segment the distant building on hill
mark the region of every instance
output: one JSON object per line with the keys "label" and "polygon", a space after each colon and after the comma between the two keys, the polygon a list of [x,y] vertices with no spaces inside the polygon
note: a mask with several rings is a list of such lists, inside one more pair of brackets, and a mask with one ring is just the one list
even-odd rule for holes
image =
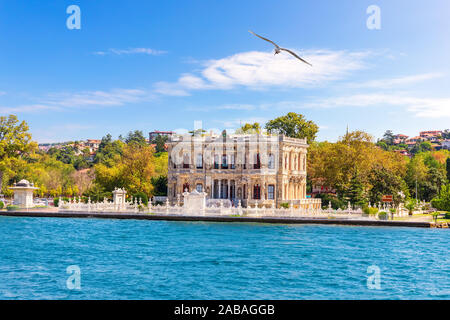
{"label": "distant building on hill", "polygon": [[444,141],[441,142],[442,149],[450,150],[450,140],[446,140]]}
{"label": "distant building on hill", "polygon": [[100,146],[101,140],[95,139],[88,139],[85,144],[87,148],[88,147],[93,151],[94,151],[98,150],[99,146]]}
{"label": "distant building on hill", "polygon": [[161,136],[170,138],[176,132],[170,131],[161,131],[155,130],[157,131],[150,132],[149,135],[149,140],[150,142],[154,141],[154,140],[157,136]]}
{"label": "distant building on hill", "polygon": [[394,143],[396,145],[400,144],[405,143],[406,139],[410,138],[409,137],[409,136],[402,134],[398,134],[394,136],[393,144]]}

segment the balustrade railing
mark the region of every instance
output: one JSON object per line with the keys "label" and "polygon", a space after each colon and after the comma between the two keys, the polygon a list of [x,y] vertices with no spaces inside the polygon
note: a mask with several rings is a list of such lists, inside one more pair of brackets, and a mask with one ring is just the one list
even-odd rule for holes
{"label": "balustrade railing", "polygon": [[[307,218],[338,219],[378,219],[378,215],[366,215],[360,208],[356,209],[349,206],[345,209],[339,209],[335,210],[330,207],[326,209],[316,208],[311,208],[303,206],[293,206],[286,208],[267,207],[256,204],[252,207],[242,208],[240,200],[237,207],[227,206],[222,202],[213,203],[202,209],[188,209],[181,205],[171,205],[167,199],[164,204],[154,205],[150,203],[146,207],[139,199],[132,202],[118,203],[111,202],[105,199],[101,202],[91,202],[90,198],[86,203],[79,198],[67,201],[60,200],[59,205],[59,210],[63,212],[123,213],[136,214],[180,215],[199,216],[236,216],[259,217]],[[400,207],[396,209],[395,217],[405,216],[409,213]],[[388,213],[389,217],[392,214]]]}

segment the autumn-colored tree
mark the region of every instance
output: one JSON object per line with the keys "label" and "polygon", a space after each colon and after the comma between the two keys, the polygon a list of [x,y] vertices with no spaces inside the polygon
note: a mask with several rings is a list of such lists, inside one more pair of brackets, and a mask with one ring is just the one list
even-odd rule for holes
{"label": "autumn-colored tree", "polygon": [[[341,198],[345,198],[349,191],[353,194],[358,194],[354,197],[356,202],[361,203],[361,194],[368,195],[373,187],[373,170],[380,167],[400,179],[404,178],[406,167],[407,159],[399,154],[382,150],[373,143],[373,138],[367,133],[360,131],[355,131],[347,134],[339,139],[336,143],[324,142],[311,144],[308,153],[308,178],[312,181],[320,181],[324,184],[337,190],[338,194]],[[354,177],[357,172],[357,179]],[[361,191],[360,183],[363,186]]]}
{"label": "autumn-colored tree", "polygon": [[303,115],[293,112],[289,112],[287,115],[279,117],[273,120],[271,120],[265,125],[265,129],[270,133],[276,133],[285,135],[289,137],[296,138],[306,138],[309,144],[310,143],[315,140],[319,127],[312,121],[307,121]]}
{"label": "autumn-colored tree", "polygon": [[95,167],[95,183],[107,191],[112,191],[116,187],[121,187],[126,189],[131,195],[139,192],[143,192],[148,195],[152,195],[153,186],[150,179],[155,176],[155,168],[154,151],[152,147],[147,145],[140,145],[136,143],[132,143],[124,146],[122,155],[112,167],[109,167],[104,164],[97,164]]}

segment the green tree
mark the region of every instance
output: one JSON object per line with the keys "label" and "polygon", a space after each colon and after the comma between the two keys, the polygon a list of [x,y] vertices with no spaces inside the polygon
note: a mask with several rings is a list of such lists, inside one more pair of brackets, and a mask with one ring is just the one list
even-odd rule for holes
{"label": "green tree", "polygon": [[387,130],[384,134],[382,139],[386,144],[390,146],[394,144],[394,135],[392,131],[393,130]]}
{"label": "green tree", "polygon": [[152,177],[151,181],[154,188],[153,191],[153,195],[158,196],[167,196],[167,192],[168,184],[167,176],[161,176],[163,175],[156,177]]}
{"label": "green tree", "polygon": [[10,115],[7,117],[4,116],[0,117],[0,191],[3,186],[3,178],[5,173],[10,173],[14,159],[19,159],[28,154],[34,152],[37,147],[36,143],[31,140],[32,138],[30,133],[28,132],[29,128],[25,121],[19,122],[18,117],[14,115]]}
{"label": "green tree", "polygon": [[442,186],[441,190],[438,196],[435,197],[431,202],[432,206],[437,209],[439,210],[446,211],[450,212],[450,184]]}
{"label": "green tree", "polygon": [[389,149],[389,148],[388,144],[384,141],[382,140],[377,142],[377,146],[378,146],[382,149],[386,151],[390,150]]}
{"label": "green tree", "polygon": [[248,134],[250,133],[255,134],[260,134],[262,130],[262,129],[259,123],[257,122],[256,122],[252,124],[247,123],[242,126],[237,130],[236,131],[237,134]]}
{"label": "green tree", "polygon": [[130,131],[125,139],[125,142],[128,144],[136,144],[142,146],[147,144],[146,139],[143,134],[143,132],[139,130],[134,130],[136,131]]}
{"label": "green tree", "polygon": [[277,132],[286,136],[294,138],[306,138],[309,144],[314,141],[319,128],[313,121],[307,121],[302,114],[295,113],[290,111],[287,115],[269,121],[265,126],[266,130],[270,133],[274,133]]}
{"label": "green tree", "polygon": [[159,153],[160,152],[165,152],[166,150],[165,146],[168,139],[168,137],[166,136],[159,135],[154,139],[155,145],[156,143],[155,152]]}
{"label": "green tree", "polygon": [[345,196],[347,200],[351,202],[354,205],[362,207],[367,203],[367,201],[365,197],[365,193],[364,186],[359,177],[357,172],[355,172],[352,177],[349,188],[346,192]]}
{"label": "green tree", "polygon": [[446,172],[447,180],[450,184],[450,156],[448,159],[447,157],[446,164]]}
{"label": "green tree", "polygon": [[383,167],[379,166],[371,171],[370,177],[370,181],[371,187],[369,191],[369,198],[372,203],[379,203],[382,199],[383,195],[392,195],[395,204],[399,204],[403,200],[400,191],[406,196],[410,195],[409,194],[408,188],[402,177],[390,171]]}
{"label": "green tree", "polygon": [[419,142],[414,145],[410,151],[413,155],[420,153],[430,151],[433,149],[431,142],[427,141],[424,141],[419,143]]}
{"label": "green tree", "polygon": [[442,136],[443,139],[450,139],[450,130],[448,129],[447,129],[443,131]]}
{"label": "green tree", "polygon": [[113,141],[111,136],[112,135],[108,134],[104,137],[103,137],[96,154],[94,159],[94,163],[98,164],[99,163],[106,165],[108,167],[112,167],[116,163],[118,158],[122,155],[124,146],[125,144],[121,140],[117,140]]}
{"label": "green tree", "polygon": [[188,132],[189,134],[190,132],[191,136],[203,136],[206,132],[206,130],[202,129],[195,129],[197,130],[192,130]]}

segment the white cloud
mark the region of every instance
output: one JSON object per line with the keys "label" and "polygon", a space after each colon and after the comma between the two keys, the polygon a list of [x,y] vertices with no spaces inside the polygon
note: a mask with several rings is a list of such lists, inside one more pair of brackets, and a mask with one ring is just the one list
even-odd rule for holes
{"label": "white cloud", "polygon": [[318,108],[356,107],[373,107],[386,106],[403,107],[417,117],[424,118],[431,118],[450,117],[450,98],[427,98],[417,97],[401,93],[385,94],[387,93],[372,93],[370,94],[361,94],[337,97],[332,97],[298,105],[299,107]]}
{"label": "white cloud", "polygon": [[87,91],[71,93],[60,93],[47,95],[46,97],[39,99],[39,102],[35,104],[25,105],[21,105],[13,107],[0,107],[0,114],[15,113],[26,113],[47,110],[65,110],[69,108],[100,107],[122,106],[129,103],[136,103],[142,101],[150,100],[153,96],[148,91],[139,89],[115,89],[107,91]]}
{"label": "white cloud", "polygon": [[0,96],[5,95],[6,95],[6,92],[2,91],[0,91]]}
{"label": "white cloud", "polygon": [[167,53],[166,51],[161,50],[157,50],[149,48],[137,48],[121,49],[117,49],[111,48],[106,51],[100,51],[94,52],[94,54],[99,55],[106,55],[110,54],[117,55],[125,55],[136,54],[157,55],[161,55]]}
{"label": "white cloud", "polygon": [[444,75],[440,73],[426,73],[424,74],[420,74],[408,76],[392,78],[376,80],[358,83],[350,83],[346,86],[353,88],[379,88],[377,89],[396,87],[406,85],[410,85],[421,82],[435,79],[443,77]]}
{"label": "white cloud", "polygon": [[[410,115],[421,118],[439,118],[446,117],[450,118],[450,98],[437,98],[419,97],[403,92],[397,92],[395,93],[379,93],[357,94],[342,96],[332,96],[325,98],[309,98],[308,100],[296,101],[283,101],[250,105],[245,105],[248,110],[276,110],[297,112],[306,109],[317,109],[340,108],[350,107],[359,108],[382,107],[396,107],[405,109],[405,116]],[[248,122],[250,123],[257,122],[264,123],[268,119],[260,118],[253,118],[244,120],[240,119],[226,120],[216,120],[217,122],[222,123],[224,127],[233,127],[238,126],[240,122],[244,123]],[[224,108],[224,106],[210,107],[209,110],[219,110]],[[239,110],[239,104],[231,106],[237,106],[235,110]]]}
{"label": "white cloud", "polygon": [[15,107],[6,107],[0,106],[0,114],[6,114],[25,113],[32,113],[47,110],[55,110],[56,108],[51,106],[38,104],[32,104],[28,105],[23,105]]}
{"label": "white cloud", "polygon": [[321,86],[331,81],[342,79],[353,71],[365,68],[364,60],[371,52],[355,52],[320,50],[305,51],[302,56],[308,61],[312,63],[313,67],[308,66],[286,53],[276,55],[272,53],[255,51],[239,53],[225,58],[207,61],[200,72],[195,74],[183,74],[175,83],[165,82],[160,82],[155,85],[155,91],[161,94],[172,95],[188,95],[191,90],[212,89],[226,90],[241,86],[253,89],[262,89],[270,87],[295,88],[305,88]]}
{"label": "white cloud", "polygon": [[58,107],[74,107],[97,106],[121,106],[128,103],[138,102],[151,97],[147,91],[139,89],[114,89],[109,91],[85,91],[77,93],[61,93],[49,95],[44,101],[47,104]]}

